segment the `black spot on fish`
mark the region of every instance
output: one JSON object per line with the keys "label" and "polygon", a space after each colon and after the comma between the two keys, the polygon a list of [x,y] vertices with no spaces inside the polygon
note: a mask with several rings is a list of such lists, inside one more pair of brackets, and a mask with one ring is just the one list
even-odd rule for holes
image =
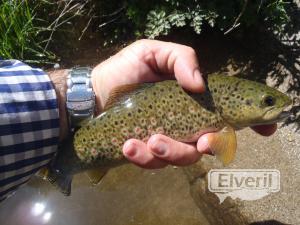
{"label": "black spot on fish", "polygon": [[246,105],[250,105],[249,106],[253,103],[252,99],[248,99],[245,101]]}

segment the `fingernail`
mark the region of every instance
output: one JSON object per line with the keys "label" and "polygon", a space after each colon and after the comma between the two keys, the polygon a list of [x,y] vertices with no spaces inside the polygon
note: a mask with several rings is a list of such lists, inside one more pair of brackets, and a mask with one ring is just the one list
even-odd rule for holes
{"label": "fingernail", "polygon": [[165,155],[165,154],[167,151],[167,144],[163,142],[157,142],[155,146],[154,145],[152,149],[153,153],[154,153],[158,155]]}
{"label": "fingernail", "polygon": [[126,156],[133,157],[135,156],[137,152],[137,148],[136,148],[132,146],[133,147],[126,148],[124,149],[124,153]]}
{"label": "fingernail", "polygon": [[198,91],[204,92],[205,90],[205,84],[201,73],[199,69],[196,69],[194,72],[193,77],[194,75],[194,80],[197,86],[198,85],[200,87],[202,88]]}

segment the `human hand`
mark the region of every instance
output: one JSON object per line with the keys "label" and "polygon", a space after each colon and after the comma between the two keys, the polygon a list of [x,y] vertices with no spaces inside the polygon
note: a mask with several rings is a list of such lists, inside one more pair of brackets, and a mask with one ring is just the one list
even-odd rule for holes
{"label": "human hand", "polygon": [[[173,43],[151,40],[140,40],[128,46],[112,57],[95,67],[92,73],[92,81],[94,90],[96,94],[96,100],[99,112],[103,109],[111,91],[120,85],[159,81],[167,79],[177,79],[178,83],[184,88],[193,92],[202,92],[206,89],[201,75],[195,51],[190,47]],[[123,147],[123,153],[126,158],[132,162],[144,168],[161,168],[169,164],[181,166],[188,165],[198,161],[203,153],[209,153],[208,137],[215,134],[211,133],[200,137],[197,143],[190,144],[179,142],[163,135],[159,134],[151,136],[147,143],[134,139],[127,140]],[[269,126],[257,127],[253,129],[263,135],[269,135],[275,132],[277,126],[271,125]]]}

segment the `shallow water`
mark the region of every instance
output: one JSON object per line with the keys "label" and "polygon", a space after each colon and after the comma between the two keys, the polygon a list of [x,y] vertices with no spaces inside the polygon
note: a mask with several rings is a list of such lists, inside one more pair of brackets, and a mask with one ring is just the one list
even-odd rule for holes
{"label": "shallow water", "polygon": [[95,186],[91,186],[87,177],[83,174],[77,175],[74,180],[72,188],[72,194],[69,198],[64,196],[48,183],[38,178],[34,178],[26,185],[19,189],[15,195],[0,204],[0,217],[1,225],[33,225],[44,224],[59,225],[68,224],[77,225],[98,224],[129,225],[133,224],[144,225],[157,225],[161,224],[166,225],[209,225],[202,212],[198,209],[190,195],[188,182],[181,169],[174,169],[172,166],[161,170],[144,170],[131,165],[126,165],[112,170],[107,174],[99,185]]}

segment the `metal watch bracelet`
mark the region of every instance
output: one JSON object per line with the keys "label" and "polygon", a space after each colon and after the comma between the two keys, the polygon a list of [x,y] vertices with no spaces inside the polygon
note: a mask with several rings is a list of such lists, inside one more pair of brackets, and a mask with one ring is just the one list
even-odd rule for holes
{"label": "metal watch bracelet", "polygon": [[91,73],[92,69],[89,67],[76,67],[71,69],[68,75],[67,80],[66,104],[68,116],[69,128],[73,131],[77,129],[85,122],[89,120],[93,117],[95,105],[95,95],[92,88],[91,77]]}

